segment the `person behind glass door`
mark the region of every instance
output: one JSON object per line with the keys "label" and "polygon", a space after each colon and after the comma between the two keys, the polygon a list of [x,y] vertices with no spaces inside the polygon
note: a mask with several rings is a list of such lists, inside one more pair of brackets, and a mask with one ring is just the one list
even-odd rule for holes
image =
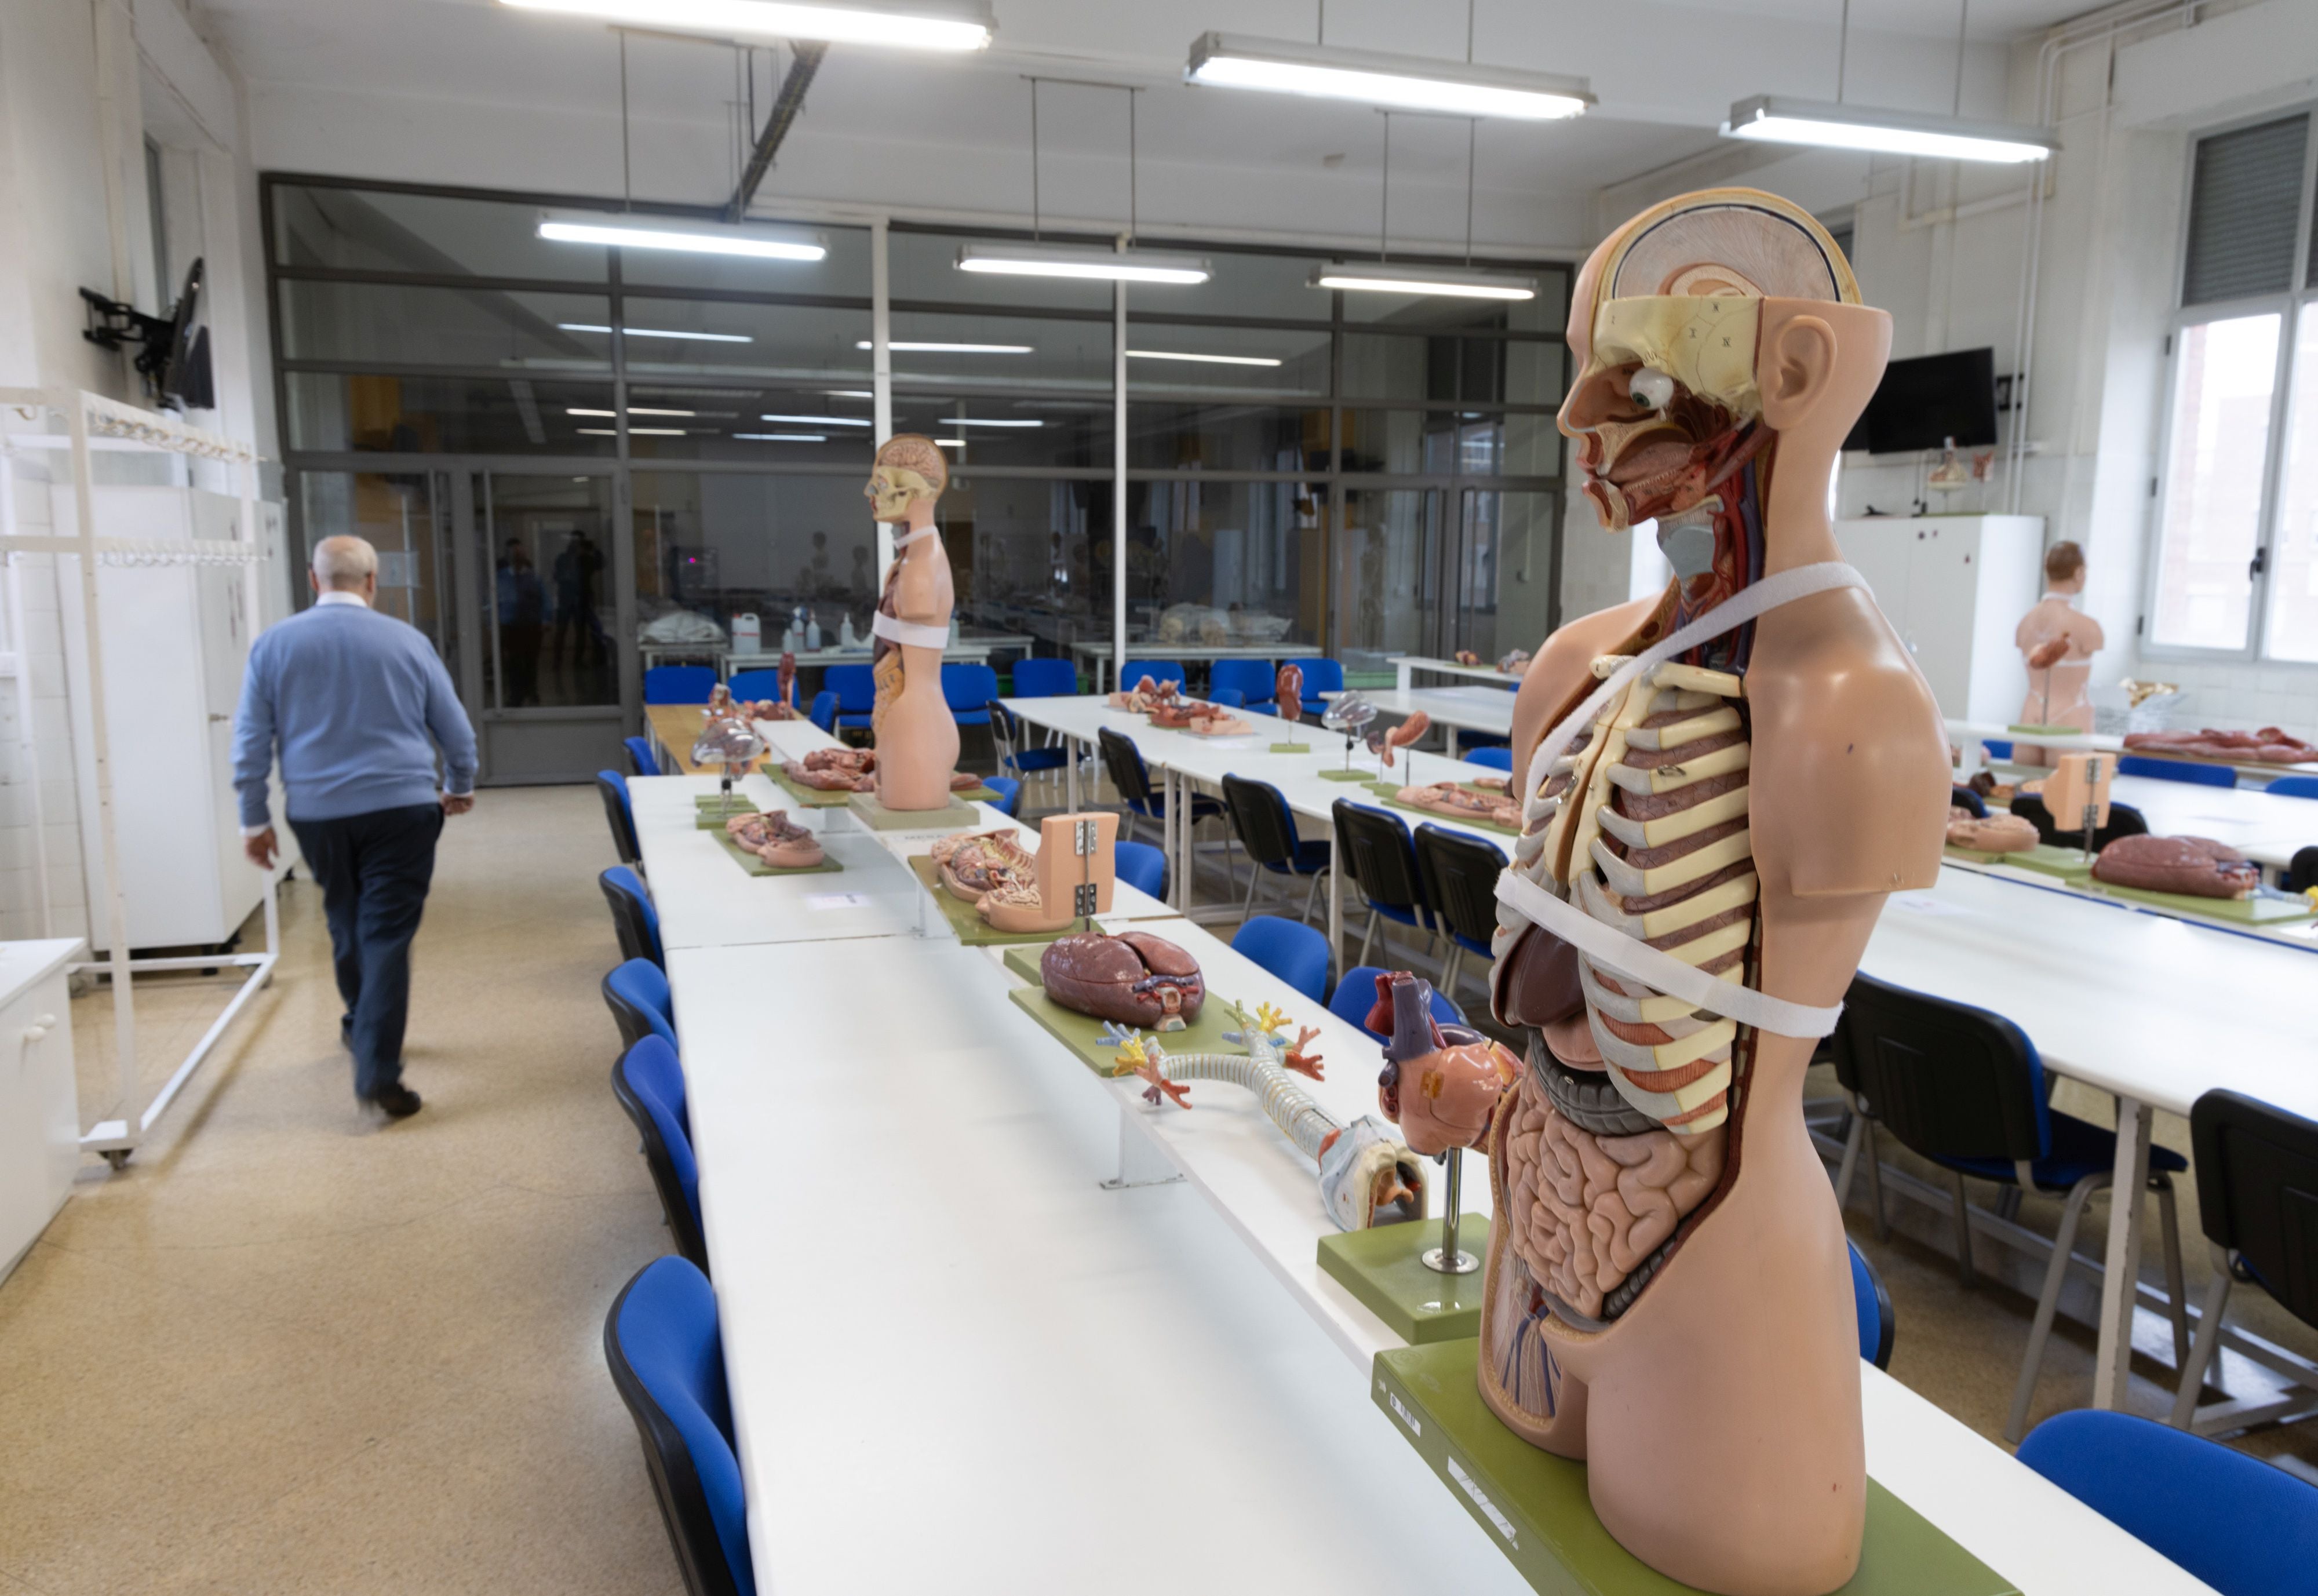
{"label": "person behind glass door", "polygon": [[[2044,555],[2045,593],[2018,623],[2015,641],[2028,664],[2028,687],[2020,719],[2022,724],[2069,726],[2089,733],[2094,728],[2094,710],[2087,695],[2092,658],[2106,646],[2100,623],[2076,609],[2085,586],[2086,560],[2080,548],[2073,540],[2053,543]],[[2017,744],[2014,759],[2021,765],[2042,766],[2053,764],[2052,750],[2031,744]]]}
{"label": "person behind glass door", "polygon": [[418,928],[444,819],[472,810],[478,764],[475,737],[440,657],[418,630],[372,609],[377,588],[376,551],[360,537],[334,535],[316,545],[310,574],[314,605],[265,631],[252,642],[234,732],[234,767],[246,854],[260,869],[273,869],[279,844],[269,812],[268,782],[278,748],[288,822],[322,892],[344,1012],[340,1037],[354,1055],[356,1099],[398,1119],[417,1112],[421,1098],[400,1082],[412,940]]}
{"label": "person behind glass door", "polygon": [[509,537],[497,571],[497,600],[499,614],[500,655],[504,672],[504,706],[511,708],[538,704],[537,670],[545,607],[545,591],[521,538]]}

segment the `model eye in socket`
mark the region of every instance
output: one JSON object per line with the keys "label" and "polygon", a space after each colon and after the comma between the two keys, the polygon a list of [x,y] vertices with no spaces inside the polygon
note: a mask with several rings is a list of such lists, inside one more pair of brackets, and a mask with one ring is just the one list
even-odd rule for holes
{"label": "model eye in socket", "polygon": [[1675,380],[1666,372],[1649,367],[1642,367],[1632,373],[1629,381],[1629,396],[1637,407],[1654,411],[1664,409],[1672,401],[1676,390]]}

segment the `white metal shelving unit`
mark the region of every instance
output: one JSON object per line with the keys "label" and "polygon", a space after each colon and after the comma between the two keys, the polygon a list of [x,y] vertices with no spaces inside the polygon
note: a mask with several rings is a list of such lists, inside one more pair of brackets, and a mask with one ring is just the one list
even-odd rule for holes
{"label": "white metal shelving unit", "polygon": [[[69,452],[76,516],[74,535],[24,535],[17,532],[13,490],[0,491],[0,552],[6,553],[12,610],[22,641],[19,555],[42,553],[76,557],[83,613],[84,677],[96,696],[89,720],[101,855],[107,890],[108,957],[72,968],[112,979],[121,1115],[97,1123],[80,1139],[83,1150],[102,1154],[115,1170],[121,1168],[256,991],[269,984],[280,946],[277,890],[271,882],[265,895],[265,946],[264,952],[138,959],[130,957],[125,884],[121,874],[99,607],[100,565],[230,564],[241,568],[248,615],[262,614],[258,569],[265,558],[256,510],[258,454],[250,446],[85,390],[0,388],[0,452]],[[220,462],[231,469],[239,502],[235,537],[229,547],[211,542],[110,538],[97,535],[92,454],[99,447],[149,451]],[[246,972],[232,998],[167,1080],[140,1110],[135,1039],[134,980],[138,974],[219,968]],[[43,865],[41,909],[45,933],[49,911]]]}

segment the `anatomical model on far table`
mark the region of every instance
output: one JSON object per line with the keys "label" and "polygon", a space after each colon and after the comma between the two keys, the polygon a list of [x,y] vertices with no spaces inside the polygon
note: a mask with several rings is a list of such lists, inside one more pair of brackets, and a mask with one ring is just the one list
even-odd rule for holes
{"label": "anatomical model on far table", "polygon": [[866,494],[872,501],[874,519],[896,526],[894,555],[872,627],[875,698],[872,713],[876,796],[885,809],[910,811],[940,810],[949,807],[952,775],[960,746],[957,726],[940,685],[940,668],[954,604],[952,572],[935,523],[935,505],[947,485],[947,465],[933,440],[916,435],[896,435],[878,448]]}
{"label": "anatomical model on far table", "polygon": [[[2046,592],[2017,624],[2015,641],[2028,667],[2029,689],[2021,713],[2021,723],[2092,731],[2095,713],[2087,695],[2092,659],[2106,644],[2100,623],[2076,609],[2085,585],[2085,559],[2077,542],[2066,541],[2053,544],[2044,556]],[[2050,765],[2053,761],[2048,749],[2016,740],[2014,762],[2025,765]]]}
{"label": "anatomical model on far table", "polygon": [[1567,336],[1577,374],[1559,414],[1601,520],[1613,533],[1652,518],[1676,578],[1665,593],[1576,620],[1546,640],[1523,677],[1512,734],[1524,831],[1500,885],[1492,1007],[1526,1042],[1525,1063],[1488,1136],[1495,1201],[1479,1348],[1480,1394],[1507,1425],[1539,1447],[1588,1463],[1588,1493],[1602,1522],[1635,1556],[1676,1580],[1730,1596],[1819,1596],[1845,1583],[1859,1561],[1865,1506],[1859,1368],[1846,1242],[1827,1175],[1804,1130],[1800,1088],[1816,1039],[1828,1032],[1886,894],[1936,878],[1946,805],[1946,743],[1934,696],[1832,537],[1826,505],[1834,455],[1878,382],[1890,345],[1890,318],[1864,305],[1841,251],[1810,215],[1769,193],[1724,188],[1667,201],[1613,231],[1578,274]]}

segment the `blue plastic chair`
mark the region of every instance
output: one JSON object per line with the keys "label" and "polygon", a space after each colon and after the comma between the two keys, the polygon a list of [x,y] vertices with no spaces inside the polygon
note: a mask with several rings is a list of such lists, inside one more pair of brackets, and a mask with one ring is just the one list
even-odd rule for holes
{"label": "blue plastic chair", "polygon": [[[1380,1045],[1389,1041],[1388,1035],[1370,1029],[1365,1023],[1377,1000],[1376,978],[1391,973],[1379,966],[1360,965],[1349,970],[1338,982],[1327,1006],[1335,1016],[1376,1039]],[[1463,1025],[1467,1023],[1460,1007],[1436,989],[1432,993],[1431,1009],[1435,1021],[1443,1025]]]}
{"label": "blue plastic chair", "polygon": [[967,662],[946,663],[941,666],[940,679],[946,701],[958,726],[986,726],[991,723],[990,706],[999,695],[997,674],[989,665]]}
{"label": "blue plastic chair", "polygon": [[1222,688],[1211,688],[1207,696],[1208,702],[1223,707],[1234,709],[1252,709],[1258,713],[1271,713],[1271,705],[1268,703],[1253,706],[1248,704],[1243,692],[1238,688],[1226,687]]}
{"label": "blue plastic chair", "polygon": [[1331,806],[1337,859],[1343,864],[1351,881],[1358,886],[1370,911],[1362,933],[1360,960],[1365,965],[1383,919],[1424,933],[1429,942],[1435,931],[1434,918],[1428,907],[1430,896],[1406,823],[1398,812],[1339,797]]}
{"label": "blue plastic chair", "polygon": [[705,666],[659,666],[647,668],[643,673],[643,693],[646,704],[705,704],[718,681],[714,668]]}
{"label": "blue plastic chair", "polygon": [[1951,798],[1952,807],[1962,807],[1979,818],[1986,818],[1988,811],[1985,802],[1980,795],[1970,787],[1952,783]]}
{"label": "blue plastic chair", "polygon": [[1510,748],[1505,746],[1469,747],[1462,751],[1461,758],[1467,763],[1511,774],[1512,758]]}
{"label": "blue plastic chair", "polygon": [[2318,776],[2291,775],[2273,779],[2265,791],[2271,794],[2305,799],[2318,799]]}
{"label": "blue plastic chair", "polygon": [[679,1045],[674,1027],[671,993],[663,969],[648,959],[640,957],[627,960],[606,974],[600,989],[621,1032],[623,1048],[629,1047],[647,1036],[659,1036],[673,1047]]}
{"label": "blue plastic chair", "polygon": [[747,1532],[747,1508],[722,1349],[716,1299],[707,1277],[686,1259],[665,1256],[644,1267],[620,1293],[606,1316],[604,1348],[612,1379],[637,1427],[647,1466],[687,1591],[698,1596],[756,1596]]}
{"label": "blue plastic chair", "polygon": [[640,736],[624,738],[623,745],[628,755],[632,767],[630,775],[637,776],[656,776],[661,774],[648,739]]}
{"label": "blue plastic chair", "polygon": [[706,1273],[710,1270],[698,1196],[698,1169],[690,1137],[687,1098],[681,1063],[675,1049],[659,1036],[647,1036],[628,1048],[613,1068],[611,1079],[615,1096],[639,1132],[640,1144],[678,1252]]}
{"label": "blue plastic chair", "polygon": [[985,785],[1001,795],[992,804],[1011,818],[1019,818],[1022,785],[1019,779],[1002,776],[985,777]]}
{"label": "blue plastic chair", "polygon": [[1272,916],[1260,915],[1247,919],[1232,939],[1232,948],[1316,1002],[1326,1001],[1329,948],[1325,936],[1310,926]]}
{"label": "blue plastic chair", "polygon": [[813,695],[808,711],[808,719],[823,732],[833,734],[838,699],[834,692],[824,689]]}
{"label": "blue plastic chair", "polygon": [[1293,813],[1280,790],[1270,784],[1228,773],[1222,777],[1223,802],[1242,849],[1259,868],[1253,872],[1242,914],[1251,913],[1268,876],[1310,879],[1302,919],[1311,919],[1321,881],[1334,861],[1331,841],[1300,838]]}
{"label": "blue plastic chair", "polygon": [[1025,657],[1011,667],[1011,697],[1074,696],[1079,693],[1077,668],[1070,660],[1056,658]]}
{"label": "blue plastic chair", "polygon": [[2141,776],[2182,784],[2229,788],[2236,786],[2236,772],[2228,766],[2195,764],[2126,754],[2120,757],[2117,765],[2117,775]]}
{"label": "blue plastic chair", "polygon": [[2009,760],[2013,753],[2014,743],[2008,740],[1983,739],[1982,746],[1985,755],[1990,760]]}
{"label": "blue plastic chair", "polygon": [[872,666],[865,664],[840,664],[828,667],[823,678],[823,686],[837,695],[835,724],[838,728],[869,727],[875,702],[875,678]]}
{"label": "blue plastic chair", "polygon": [[725,684],[735,700],[779,700],[779,674],[777,668],[755,668],[734,673]]}
{"label": "blue plastic chair", "polygon": [[1880,1369],[1888,1369],[1895,1338],[1896,1320],[1891,1298],[1877,1271],[1855,1242],[1846,1238],[1855,1296],[1855,1306],[1861,1358]]}
{"label": "blue plastic chair", "polygon": [[611,908],[616,936],[624,959],[644,958],[665,970],[665,955],[657,912],[645,886],[632,870],[622,865],[599,873],[599,887]]}
{"label": "blue plastic chair", "polygon": [[1271,713],[1277,681],[1276,668],[1265,660],[1225,659],[1215,661],[1210,673],[1208,696],[1213,702],[1224,702],[1219,695],[1227,691],[1240,694],[1239,706],[1262,713]]}
{"label": "blue plastic chair", "polygon": [[1155,660],[1128,663],[1120,676],[1121,690],[1132,690],[1146,677],[1162,686],[1171,682],[1181,688],[1188,680],[1183,667],[1180,662]]}
{"label": "blue plastic chair", "polygon": [[1156,899],[1164,901],[1167,894],[1169,874],[1166,854],[1163,850],[1152,845],[1120,839],[1114,844],[1115,872],[1118,879]]}
{"label": "blue plastic chair", "polygon": [[597,774],[597,784],[615,846],[615,853],[623,865],[634,865],[640,858],[640,847],[634,828],[632,800],[625,779],[616,771],[602,770]]}
{"label": "blue plastic chair", "polygon": [[1280,663],[1297,665],[1303,673],[1303,706],[1306,713],[1316,715],[1325,711],[1329,700],[1321,695],[1325,693],[1341,693],[1344,686],[1344,676],[1341,662],[1329,659],[1317,657],[1284,660]]}
{"label": "blue plastic chair", "polygon": [[2291,1596],[2308,1592],[2318,1564],[2318,1489],[2276,1467],[2216,1442],[2113,1410],[2064,1412],[2043,1422],[2022,1442],[2016,1456],[2023,1463],[2225,1596]]}
{"label": "blue plastic chair", "polygon": [[1427,821],[1417,826],[1413,838],[1420,875],[1436,924],[1449,935],[1452,946],[1441,984],[1453,992],[1462,973],[1467,953],[1488,961],[1496,926],[1495,888],[1508,861],[1503,850],[1494,843]]}

